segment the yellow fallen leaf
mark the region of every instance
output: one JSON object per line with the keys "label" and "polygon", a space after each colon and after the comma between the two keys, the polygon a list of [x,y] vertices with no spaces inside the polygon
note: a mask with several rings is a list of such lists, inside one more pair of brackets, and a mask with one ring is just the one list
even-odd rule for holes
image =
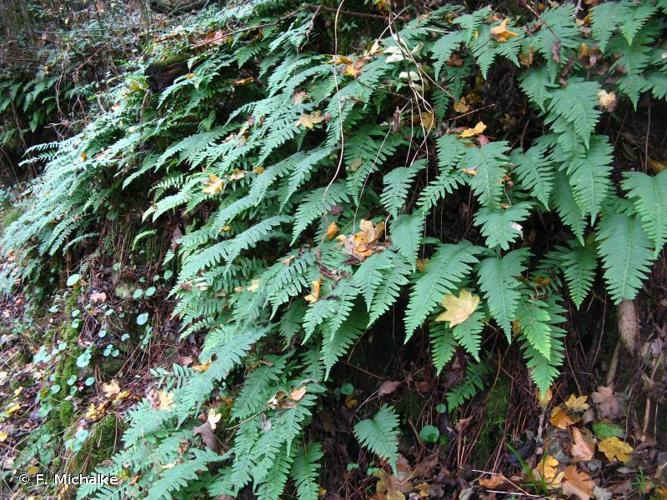
{"label": "yellow fallen leaf", "polygon": [[307,386],[303,386],[298,388],[293,389],[290,393],[290,398],[294,401],[300,401],[305,395],[307,391]]}
{"label": "yellow fallen leaf", "polygon": [[320,123],[324,121],[325,117],[322,116],[320,111],[318,110],[310,114],[304,114],[296,121],[296,126],[300,126],[309,129],[313,129],[315,125]]}
{"label": "yellow fallen leaf", "polygon": [[208,360],[208,361],[202,364],[194,366],[193,369],[198,372],[201,373],[206,372],[210,366],[212,362],[212,360]]}
{"label": "yellow fallen leaf", "polygon": [[0,442],[2,442],[6,441],[8,437],[8,433],[4,431],[0,431]]}
{"label": "yellow fallen leaf", "polygon": [[616,94],[612,91],[613,92],[608,92],[604,90],[600,90],[597,94],[598,98],[598,103],[601,108],[606,111],[612,112],[616,108],[617,102]]}
{"label": "yellow fallen leaf", "polygon": [[16,403],[14,403],[7,408],[6,412],[8,416],[10,416],[17,412],[19,409],[20,411],[20,404]]}
{"label": "yellow fallen leaf", "polygon": [[82,151],[81,156],[82,161],[86,161],[87,157],[86,153]]}
{"label": "yellow fallen leaf", "polygon": [[231,180],[239,180],[244,178],[246,174],[247,173],[243,170],[238,169],[234,169],[232,173],[228,175],[228,179]]}
{"label": "yellow fallen leaf", "polygon": [[628,462],[630,459],[630,455],[633,451],[633,449],[630,445],[614,436],[601,440],[598,446],[600,451],[611,461],[618,460],[624,463]]}
{"label": "yellow fallen leaf", "polygon": [[333,55],[332,58],[332,63],[337,65],[342,64],[352,64],[353,61],[349,57],[340,55]]}
{"label": "yellow fallen leaf", "polygon": [[323,279],[319,278],[311,282],[312,287],[311,289],[311,293],[305,296],[306,301],[312,304],[319,300],[320,289],[322,280]]}
{"label": "yellow fallen leaf", "polygon": [[326,232],[326,236],[327,240],[331,240],[338,234],[339,230],[339,228],[336,222],[332,222],[327,228]]}
{"label": "yellow fallen leaf", "polygon": [[465,138],[474,137],[479,135],[483,133],[487,126],[481,121],[479,121],[474,128],[469,128],[464,130],[458,137]]}
{"label": "yellow fallen leaf", "polygon": [[470,176],[473,177],[477,175],[477,169],[475,168],[464,168],[463,171],[465,174]]}
{"label": "yellow fallen leaf", "polygon": [[507,29],[508,19],[504,19],[500,24],[490,29],[490,33],[498,43],[503,43],[514,37],[518,36],[518,34]]}
{"label": "yellow fallen leaf", "polygon": [[208,179],[206,186],[201,190],[207,194],[212,195],[216,194],[222,191],[225,183],[221,178],[214,174],[209,174]]}
{"label": "yellow fallen leaf", "polygon": [[575,395],[571,394],[568,399],[565,403],[565,406],[569,409],[575,411],[582,412],[588,409],[589,405],[587,402],[587,396],[580,396],[576,397]]}
{"label": "yellow fallen leaf", "polygon": [[116,395],[120,392],[120,388],[117,379],[113,379],[108,383],[102,383],[102,391],[106,397],[111,398]]}
{"label": "yellow fallen leaf", "polygon": [[470,107],[466,104],[465,99],[466,98],[460,98],[462,99],[458,101],[453,104],[453,109],[458,113],[466,113],[470,111]]}
{"label": "yellow fallen leaf", "polygon": [[434,127],[435,123],[435,118],[434,113],[430,112],[422,112],[420,116],[420,121],[423,126],[427,131],[432,129]]}
{"label": "yellow fallen leaf", "polygon": [[26,472],[31,475],[34,475],[38,473],[39,472],[39,468],[38,467],[34,465],[31,465],[26,468]]}
{"label": "yellow fallen leaf", "polygon": [[265,171],[265,168],[262,166],[261,165],[254,167],[252,171],[254,172],[253,173],[260,175],[261,174]]}
{"label": "yellow fallen leaf", "polygon": [[545,394],[540,394],[542,393],[538,390],[535,391],[536,397],[538,401],[540,407],[544,409],[547,407],[553,396],[553,394],[551,388],[548,388]]}
{"label": "yellow fallen leaf", "polygon": [[461,290],[458,297],[448,294],[444,296],[441,303],[445,311],[438,316],[434,321],[441,322],[448,321],[450,327],[460,324],[467,320],[479,305],[480,299],[479,297],[466,290]]}
{"label": "yellow fallen leaf", "polygon": [[158,393],[159,401],[158,405],[158,409],[163,410],[169,410],[172,406],[174,402],[174,398],[173,394],[165,391],[159,391]]}
{"label": "yellow fallen leaf", "polygon": [[214,410],[215,409],[209,409],[208,412],[207,417],[207,421],[209,424],[212,430],[215,430],[218,422],[221,420],[222,415]]}
{"label": "yellow fallen leaf", "polygon": [[567,413],[562,407],[558,406],[552,410],[551,414],[550,423],[555,427],[562,429],[566,429],[570,426],[576,423]]}
{"label": "yellow fallen leaf", "polygon": [[535,471],[543,480],[549,484],[553,484],[556,483],[557,473],[557,469],[559,465],[559,461],[554,457],[550,455],[545,455],[536,466]]}
{"label": "yellow fallen leaf", "polygon": [[252,293],[256,292],[259,288],[260,286],[261,280],[257,279],[254,279],[251,281],[251,285],[247,287],[247,291],[251,292]]}
{"label": "yellow fallen leaf", "polygon": [[429,260],[428,258],[423,258],[425,259],[416,259],[416,267],[419,272],[422,273],[426,270],[426,266]]}

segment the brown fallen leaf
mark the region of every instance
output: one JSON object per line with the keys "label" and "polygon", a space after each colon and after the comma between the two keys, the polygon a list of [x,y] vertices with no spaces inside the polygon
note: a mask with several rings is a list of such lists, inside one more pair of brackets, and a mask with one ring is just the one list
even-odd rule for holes
{"label": "brown fallen leaf", "polygon": [[606,111],[612,112],[616,109],[617,101],[616,94],[612,91],[613,92],[608,92],[604,90],[600,90],[597,94],[598,98],[598,104],[602,109]]}
{"label": "brown fallen leaf", "polygon": [[572,437],[572,444],[570,452],[575,461],[587,461],[593,458],[595,451],[595,442],[592,436],[587,436],[579,429],[575,427],[571,427]]}
{"label": "brown fallen leaf", "polygon": [[117,379],[113,379],[108,383],[102,383],[102,391],[106,397],[111,398],[116,395],[120,392],[120,388]]}
{"label": "brown fallen leaf", "polygon": [[518,36],[518,34],[507,29],[508,19],[506,18],[498,25],[490,29],[490,33],[493,38],[499,43],[503,43],[514,37]]}
{"label": "brown fallen leaf", "polygon": [[316,303],[319,299],[320,291],[322,279],[318,277],[318,279],[311,282],[311,293],[305,296],[305,300],[311,304]]}
{"label": "brown fallen leaf", "polygon": [[220,447],[219,443],[209,422],[208,421],[203,424],[194,428],[194,435],[200,435],[206,447],[217,453],[219,451]]}
{"label": "brown fallen leaf", "polygon": [[486,129],[486,125],[480,120],[473,128],[468,128],[463,131],[459,134],[459,137],[464,138],[468,138],[477,136],[483,133]]}
{"label": "brown fallen leaf", "polygon": [[608,418],[613,419],[619,417],[621,413],[620,403],[614,394],[612,388],[603,386],[598,386],[597,391],[593,392],[591,396],[592,401],[597,405],[600,418]]}
{"label": "brown fallen leaf", "polygon": [[339,230],[339,228],[336,222],[332,222],[327,228],[326,232],[326,236],[327,240],[331,240],[338,234]]}
{"label": "brown fallen leaf", "polygon": [[209,174],[207,183],[202,189],[203,192],[210,195],[214,195],[222,191],[225,183],[223,179],[214,174]]}
{"label": "brown fallen leaf", "polygon": [[577,470],[576,466],[570,465],[564,470],[564,481],[562,484],[562,489],[564,494],[573,496],[581,500],[589,500],[592,496],[595,485],[595,483],[587,473]]}
{"label": "brown fallen leaf", "polygon": [[291,391],[289,396],[291,400],[296,401],[300,401],[305,395],[307,391],[307,387],[305,384],[304,386],[297,388],[296,388]]}
{"label": "brown fallen leaf", "polygon": [[324,121],[325,117],[321,115],[321,111],[317,110],[310,114],[304,114],[296,121],[296,126],[300,126],[309,129],[313,129],[315,125],[320,123]]}
{"label": "brown fallen leaf", "polygon": [[396,391],[396,390],[400,385],[400,381],[384,381],[378,390],[378,396],[382,396],[390,394]]}
{"label": "brown fallen leaf", "polygon": [[479,485],[483,487],[483,488],[497,490],[509,484],[507,480],[503,474],[494,474],[487,478],[483,478],[479,479]]}

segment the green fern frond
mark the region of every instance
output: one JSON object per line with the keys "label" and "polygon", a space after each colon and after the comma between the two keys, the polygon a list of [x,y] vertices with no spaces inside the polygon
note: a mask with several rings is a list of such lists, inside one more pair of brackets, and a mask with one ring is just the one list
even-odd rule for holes
{"label": "green fern frond", "polygon": [[384,405],[378,411],[372,419],[363,420],[355,424],[354,429],[354,434],[361,445],[388,462],[396,472],[398,453],[398,433],[399,419],[393,407]]}

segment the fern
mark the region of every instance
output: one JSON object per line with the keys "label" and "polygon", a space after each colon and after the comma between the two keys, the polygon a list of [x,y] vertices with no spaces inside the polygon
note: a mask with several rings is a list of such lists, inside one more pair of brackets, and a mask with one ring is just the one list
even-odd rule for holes
{"label": "fern", "polygon": [[602,259],[604,271],[604,277],[613,301],[618,303],[625,299],[634,299],[650,269],[654,253],[651,249],[651,242],[638,219],[622,213],[603,215],[597,229],[597,237],[599,244],[599,253]]}
{"label": "fern", "polygon": [[525,269],[524,261],[530,253],[525,248],[513,251],[502,257],[492,257],[482,260],[479,265],[478,273],[480,286],[484,293],[491,315],[502,329],[510,342],[512,330],[511,324],[516,316],[516,311],[519,304],[520,292],[517,290],[520,284],[517,278]]}
{"label": "fern", "polygon": [[564,88],[554,90],[551,94],[551,99],[549,104],[547,121],[553,123],[559,116],[572,125],[581,140],[588,148],[591,135],[599,118],[600,111],[596,109],[597,96],[600,86],[595,82],[588,82],[571,79]]}
{"label": "fern", "polygon": [[633,201],[635,209],[641,220],[643,229],[654,244],[654,257],[658,256],[667,239],[667,173],[664,171],[655,176],[651,176],[638,172],[629,172],[625,174],[625,178],[622,185],[628,193],[629,198]]}
{"label": "fern", "polygon": [[359,422],[354,426],[354,434],[361,445],[388,462],[396,473],[398,454],[398,430],[399,420],[393,408],[385,405],[381,407],[372,419],[366,419]]}

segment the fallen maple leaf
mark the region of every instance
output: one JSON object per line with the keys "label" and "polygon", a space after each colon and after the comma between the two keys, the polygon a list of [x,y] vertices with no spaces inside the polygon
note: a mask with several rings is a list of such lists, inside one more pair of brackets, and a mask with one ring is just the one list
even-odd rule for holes
{"label": "fallen maple leaf", "polygon": [[158,391],[158,409],[163,410],[169,410],[172,406],[174,401],[174,397],[172,393],[169,393],[165,391]]}
{"label": "fallen maple leaf", "polygon": [[598,98],[598,104],[602,109],[606,111],[612,112],[616,109],[617,101],[616,94],[612,91],[613,92],[608,92],[604,90],[600,90],[597,94]]}
{"label": "fallen maple leaf", "polygon": [[322,279],[318,277],[318,279],[311,282],[311,293],[305,296],[306,301],[312,304],[318,301],[319,297]]}
{"label": "fallen maple leaf", "polygon": [[479,135],[483,133],[486,129],[486,125],[481,121],[479,121],[474,128],[468,128],[459,134],[459,137],[464,138],[474,137]]}
{"label": "fallen maple leaf", "polygon": [[550,423],[555,427],[561,429],[565,429],[577,422],[575,422],[562,407],[558,406],[552,410],[550,419]]}
{"label": "fallen maple leaf", "polygon": [[514,37],[518,36],[518,34],[507,29],[508,19],[506,18],[498,25],[490,29],[490,33],[493,38],[499,43],[503,43]]}
{"label": "fallen maple leaf", "polygon": [[593,493],[595,487],[595,483],[587,473],[578,470],[574,465],[569,465],[564,472],[564,481],[562,485],[563,493],[565,494],[574,496],[581,500],[589,500]]}
{"label": "fallen maple leaf", "polygon": [[620,415],[620,404],[613,392],[612,388],[603,386],[599,386],[596,392],[592,393],[591,398],[597,406],[599,414],[601,418],[609,418],[614,419]]}
{"label": "fallen maple leaf", "polygon": [[116,395],[120,392],[120,388],[117,379],[113,379],[108,383],[103,383],[101,388],[103,392],[106,397],[110,398]]}
{"label": "fallen maple leaf", "polygon": [[209,174],[208,179],[206,185],[202,190],[205,194],[213,195],[221,192],[224,186],[224,182],[221,178],[214,174]]}
{"label": "fallen maple leaf", "polygon": [[562,478],[562,474],[557,474],[557,470],[560,462],[554,457],[550,455],[545,455],[538,463],[534,470],[547,484],[558,484]]}
{"label": "fallen maple leaf", "polygon": [[444,295],[441,303],[445,311],[436,317],[435,321],[440,322],[448,321],[450,327],[460,324],[467,320],[470,316],[477,308],[480,301],[479,297],[466,290],[461,290],[458,297],[451,294]]}
{"label": "fallen maple leaf", "polygon": [[587,402],[588,396],[582,396],[575,397],[572,393],[568,399],[565,403],[565,405],[568,409],[579,412],[582,412],[589,408],[589,404]]}
{"label": "fallen maple leaf", "polygon": [[339,228],[336,222],[332,222],[327,228],[326,232],[326,236],[327,240],[331,240],[338,234],[339,230]]}
{"label": "fallen maple leaf", "polygon": [[592,436],[587,436],[579,429],[575,427],[571,427],[572,437],[572,445],[570,451],[573,458],[577,461],[587,461],[593,458],[595,451],[595,443]]}
{"label": "fallen maple leaf", "polygon": [[390,394],[396,391],[396,390],[400,385],[400,381],[384,381],[378,390],[378,396],[382,396]]}
{"label": "fallen maple leaf", "polygon": [[315,125],[320,123],[324,121],[325,117],[322,116],[320,111],[318,110],[310,114],[304,114],[296,121],[296,126],[301,126],[308,129],[313,129]]}
{"label": "fallen maple leaf", "polygon": [[599,444],[599,450],[611,461],[618,460],[626,464],[630,459],[630,455],[633,451],[633,449],[630,445],[614,436],[602,440]]}
{"label": "fallen maple leaf", "polygon": [[222,415],[214,410],[215,409],[209,409],[207,415],[207,421],[210,426],[212,430],[215,430],[218,422],[221,420]]}
{"label": "fallen maple leaf", "polygon": [[300,401],[304,397],[307,392],[307,387],[305,384],[304,386],[297,388],[296,388],[291,391],[289,396],[291,400],[296,401]]}
{"label": "fallen maple leaf", "polygon": [[461,99],[453,104],[453,109],[458,113],[462,113],[460,114],[466,113],[470,111],[470,107],[466,104],[465,98],[462,97]]}

